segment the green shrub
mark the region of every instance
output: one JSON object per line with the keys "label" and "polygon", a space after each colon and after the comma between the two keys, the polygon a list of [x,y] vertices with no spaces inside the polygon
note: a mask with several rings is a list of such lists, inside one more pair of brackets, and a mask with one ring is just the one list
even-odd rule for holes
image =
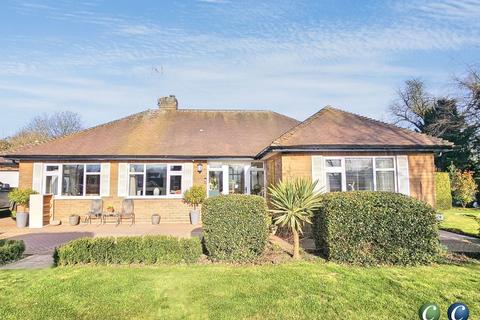
{"label": "green shrub", "polygon": [[473,172],[467,171],[455,170],[454,167],[451,167],[451,173],[450,171],[451,181],[452,193],[454,201],[460,205],[465,208],[468,204],[472,202],[476,199],[477,187],[476,183],[473,177]]}
{"label": "green shrub", "polygon": [[452,199],[450,179],[448,172],[435,172],[435,181],[436,203],[436,209],[447,210],[452,208]]}
{"label": "green shrub", "polygon": [[180,263],[196,263],[202,254],[202,247],[199,238],[182,239],[166,236],[145,236],[143,237],[124,237],[86,238],[74,240],[60,247],[55,250],[54,258],[56,265],[95,264],[150,264],[163,263],[167,264]]}
{"label": "green shrub", "polygon": [[432,262],[438,259],[440,251],[438,240],[438,229],[435,217],[435,210],[428,205],[418,200],[399,194],[384,192],[374,192],[358,191],[326,194],[319,210],[315,212],[313,219],[313,233],[316,246],[329,260],[354,264],[371,265],[382,264],[405,265],[423,264]]}
{"label": "green shrub", "polygon": [[21,240],[12,240],[0,239],[0,265],[15,261],[21,258],[25,249],[25,243]]}
{"label": "green shrub", "polygon": [[30,188],[24,188],[26,189],[19,188],[15,188],[8,193],[8,197],[9,201],[15,203],[15,204],[20,206],[27,207],[28,209],[29,205],[30,195],[35,194],[37,194],[37,192]]}
{"label": "green shrub", "polygon": [[184,193],[184,202],[189,205],[193,207],[194,211],[200,204],[204,203],[203,202],[206,198],[206,190],[205,186],[201,185],[194,185]]}
{"label": "green shrub", "polygon": [[267,242],[269,226],[271,221],[268,214],[265,199],[259,196],[249,195],[221,195],[223,196],[212,197],[205,200],[202,206],[202,219],[205,245],[211,259],[215,260],[236,261],[240,262],[251,261],[258,257],[264,250]]}

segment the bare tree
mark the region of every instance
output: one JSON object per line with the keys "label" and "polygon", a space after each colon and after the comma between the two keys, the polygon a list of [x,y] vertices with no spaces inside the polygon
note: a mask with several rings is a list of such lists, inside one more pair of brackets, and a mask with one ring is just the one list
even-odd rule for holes
{"label": "bare tree", "polygon": [[41,136],[45,136],[48,138],[55,138],[63,136],[80,131],[83,127],[82,120],[80,115],[76,113],[68,111],[64,111],[62,112],[58,112],[51,115],[46,114],[33,118],[27,125],[24,129],[24,131],[37,133]]}
{"label": "bare tree", "polygon": [[480,71],[470,66],[467,76],[460,78],[455,79],[462,93],[462,108],[470,123],[474,124],[478,128],[480,128]]}
{"label": "bare tree", "polygon": [[424,84],[420,79],[412,79],[405,82],[405,87],[398,90],[398,97],[390,106],[390,112],[393,117],[394,123],[405,126],[416,131],[423,132],[425,131],[425,120],[431,112],[434,107],[434,103],[435,99],[426,91]]}
{"label": "bare tree", "polygon": [[68,111],[59,112],[49,115],[45,114],[40,116],[35,117],[22,129],[11,137],[5,138],[0,147],[4,150],[0,150],[6,153],[10,150],[44,141],[48,139],[61,137],[73,133],[77,132],[83,129],[83,123],[80,115],[76,113]]}

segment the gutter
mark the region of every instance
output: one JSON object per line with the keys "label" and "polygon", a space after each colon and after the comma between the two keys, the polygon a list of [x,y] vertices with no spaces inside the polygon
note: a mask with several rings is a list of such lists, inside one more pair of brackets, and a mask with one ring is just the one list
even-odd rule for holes
{"label": "gutter", "polygon": [[357,146],[359,145],[339,145],[323,146],[320,145],[316,146],[270,146],[261,151],[254,159],[260,159],[270,152],[283,152],[287,153],[292,152],[447,152],[452,151],[452,146],[389,146],[367,145]]}
{"label": "gutter", "polygon": [[146,160],[150,161],[161,160],[183,160],[181,161],[189,160],[193,161],[198,160],[255,160],[255,156],[152,156],[124,155],[120,156],[110,155],[5,155],[4,158],[17,161],[33,161],[37,160],[50,161],[58,161],[62,160],[67,161],[83,160],[96,161],[105,161],[110,160],[125,161]]}

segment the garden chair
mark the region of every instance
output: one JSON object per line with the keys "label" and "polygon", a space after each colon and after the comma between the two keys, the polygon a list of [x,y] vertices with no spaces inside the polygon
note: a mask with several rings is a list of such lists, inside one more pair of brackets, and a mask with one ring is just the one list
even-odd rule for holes
{"label": "garden chair", "polygon": [[132,199],[124,199],[122,202],[122,210],[119,215],[118,220],[120,224],[123,218],[124,219],[129,219],[131,220],[131,224],[129,225],[133,225],[135,223],[134,204],[134,203]]}
{"label": "garden chair", "polygon": [[103,218],[102,214],[103,208],[103,201],[100,199],[93,199],[91,202],[91,207],[90,211],[86,214],[86,222],[91,224],[91,220],[94,219],[99,219],[99,224],[101,224]]}

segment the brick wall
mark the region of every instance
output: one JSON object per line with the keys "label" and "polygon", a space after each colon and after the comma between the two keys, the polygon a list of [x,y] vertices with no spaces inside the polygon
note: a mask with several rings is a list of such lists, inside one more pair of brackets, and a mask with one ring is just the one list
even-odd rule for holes
{"label": "brick wall", "polygon": [[[343,152],[319,152],[310,154],[300,153],[291,153],[273,156],[267,160],[267,176],[269,185],[274,181],[278,181],[279,177],[273,178],[274,175],[281,171],[281,179],[285,180],[295,177],[304,177],[311,178],[311,159],[312,155],[332,156],[393,156],[397,153],[385,152],[365,152],[361,153]],[[410,195],[433,206],[435,205],[435,185],[434,172],[435,170],[433,153],[401,153],[409,156]],[[277,169],[279,165],[282,169]],[[274,163],[277,166],[273,167]],[[270,171],[274,169],[273,173]]]}
{"label": "brick wall", "polygon": [[[161,217],[161,223],[189,223],[189,213],[191,209],[188,205],[184,204],[182,199],[134,199],[134,206],[137,223],[150,223],[152,214],[159,214]],[[91,204],[91,200],[87,199],[55,199],[53,203],[55,219],[60,220],[64,223],[68,223],[68,218],[70,214],[84,215],[89,211]],[[116,162],[111,162],[110,171],[110,197],[102,197],[105,212],[107,206],[113,205],[116,211],[121,211],[123,197],[118,197],[118,161]],[[33,162],[20,162],[20,187],[24,188],[32,186]],[[196,185],[200,184],[205,185],[207,170],[206,161],[200,161],[203,165],[203,169],[201,173],[197,173],[197,166],[199,160],[194,163],[193,183]],[[182,163],[182,161],[168,161],[168,163]],[[155,163],[162,163],[162,161],[151,161]]]}
{"label": "brick wall", "polygon": [[411,196],[435,206],[435,180],[434,173],[435,171],[434,158],[433,154],[417,153],[419,154],[410,154],[409,157],[410,192]]}

